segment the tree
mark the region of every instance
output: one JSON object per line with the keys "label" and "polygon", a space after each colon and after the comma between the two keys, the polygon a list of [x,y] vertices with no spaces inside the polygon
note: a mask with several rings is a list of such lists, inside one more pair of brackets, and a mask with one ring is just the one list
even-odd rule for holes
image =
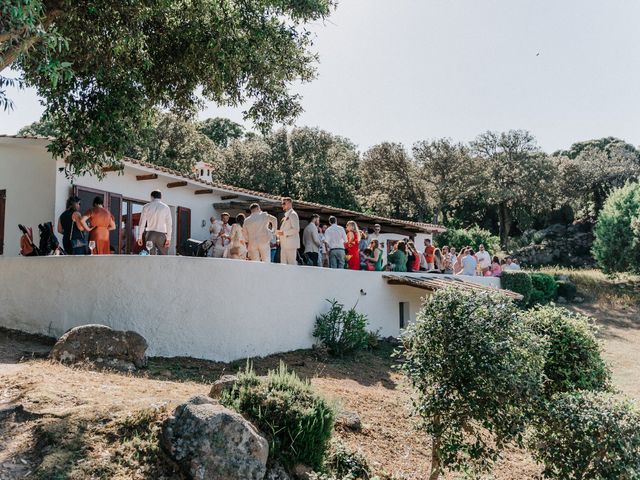
{"label": "tree", "polygon": [[36,136],[51,137],[53,138],[58,136],[58,130],[55,124],[51,120],[51,119],[45,116],[42,116],[41,119],[28,125],[21,128],[17,133],[18,135],[27,136]]}
{"label": "tree", "polygon": [[333,0],[257,0],[131,1],[6,0],[2,3],[0,19],[0,71],[9,66],[21,72],[25,84],[36,88],[46,105],[46,114],[57,126],[60,135],[48,146],[55,156],[65,156],[73,172],[93,171],[100,174],[101,167],[118,161],[133,142],[136,132],[152,124],[155,107],[165,108],[180,116],[189,116],[202,102],[195,93],[200,88],[204,98],[222,105],[234,106],[251,102],[245,116],[264,130],[277,121],[289,121],[301,112],[299,95],[289,92],[292,82],[311,80],[315,74],[316,55],[311,52],[312,34],[304,27],[306,23],[325,18],[333,9]]}
{"label": "tree", "polygon": [[488,132],[479,135],[471,144],[471,148],[481,161],[475,175],[482,176],[483,193],[489,205],[495,205],[498,211],[500,240],[503,248],[507,249],[509,235],[515,210],[519,208],[528,208],[535,211],[549,209],[555,204],[556,190],[556,166],[538,147],[534,138],[529,132],[521,130],[512,130],[504,133]]}
{"label": "tree", "polygon": [[634,146],[614,137],[608,137],[601,139],[575,143],[569,150],[555,153],[557,160],[562,181],[562,192],[566,201],[584,218],[596,220],[608,195],[613,189],[621,187],[629,180],[636,179],[640,174],[640,152]]}
{"label": "tree", "polygon": [[437,480],[445,470],[488,470],[502,448],[510,442],[522,445],[525,428],[535,411],[542,392],[544,357],[544,342],[531,331],[522,315],[512,301],[497,293],[481,293],[450,287],[435,292],[425,303],[417,316],[416,322],[410,325],[403,336],[399,355],[402,359],[401,368],[415,389],[414,410],[421,420],[421,427],[430,435],[432,442],[432,459],[430,480]]}
{"label": "tree", "polygon": [[360,163],[360,173],[362,185],[362,191],[359,197],[360,202],[365,209],[376,214],[394,218],[422,221],[427,220],[430,211],[426,189],[418,174],[417,166],[402,144],[385,142],[374,146],[365,152]]}
{"label": "tree", "polygon": [[468,147],[461,143],[455,143],[449,139],[437,139],[439,140],[417,142],[413,147],[413,156],[417,164],[420,178],[428,188],[436,207],[435,218],[441,213],[443,218],[443,223],[447,223],[448,213],[453,209],[460,206],[465,200],[475,194],[480,184],[481,177],[476,176],[477,169],[474,165],[474,159],[469,153]]}
{"label": "tree", "polygon": [[[207,137],[199,132],[194,123],[171,114],[163,113],[158,113],[152,125],[139,133],[138,137],[128,151],[129,156],[185,173],[192,173],[195,164],[199,162],[205,162],[217,167],[219,154],[215,144]],[[217,171],[214,167],[214,177]]]}
{"label": "tree", "polygon": [[599,216],[594,231],[595,238],[592,249],[593,256],[600,267],[606,272],[623,272],[628,271],[640,274],[640,238],[637,234],[640,215],[640,183],[629,183],[623,187],[614,190],[607,199]]}
{"label": "tree", "polygon": [[198,131],[207,137],[220,147],[227,147],[231,141],[243,138],[245,130],[241,125],[226,118],[217,117],[207,119],[198,123],[197,126]]}

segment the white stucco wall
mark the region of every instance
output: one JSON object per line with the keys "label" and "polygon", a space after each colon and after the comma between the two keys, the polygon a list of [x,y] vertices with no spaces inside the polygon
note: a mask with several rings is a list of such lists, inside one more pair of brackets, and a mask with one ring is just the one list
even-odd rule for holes
{"label": "white stucco wall", "polygon": [[[311,334],[316,315],[326,311],[329,305],[324,299],[335,298],[351,308],[357,301],[357,309],[368,315],[371,330],[379,329],[382,336],[394,336],[399,334],[399,302],[409,302],[410,318],[414,319],[426,291],[411,287],[387,285],[380,272],[337,270],[221,259],[178,257],[90,256],[82,257],[0,258],[0,326],[59,337],[71,327],[91,323],[105,324],[117,329],[134,330],[143,335],[150,344],[149,354],[159,356],[187,356],[222,361],[228,361],[309,347],[314,343]],[[474,281],[495,286],[499,284],[498,279],[477,277]]]}
{"label": "white stucco wall", "polygon": [[4,249],[3,256],[7,257],[19,255],[19,240],[21,233],[18,228],[19,223],[33,228],[36,244],[39,238],[37,224],[53,220],[54,214],[55,162],[51,159],[51,155],[46,151],[47,140],[34,140],[27,142],[20,142],[13,139],[0,137],[0,190],[6,190],[6,203],[4,229]]}

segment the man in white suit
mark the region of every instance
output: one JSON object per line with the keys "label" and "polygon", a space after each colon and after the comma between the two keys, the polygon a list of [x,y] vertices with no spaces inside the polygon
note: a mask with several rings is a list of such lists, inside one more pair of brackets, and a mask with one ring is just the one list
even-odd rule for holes
{"label": "man in white suit", "polygon": [[314,213],[309,223],[305,228],[303,232],[303,243],[306,260],[311,266],[319,266],[319,250],[321,243],[320,236],[318,231],[320,220],[320,216]]}
{"label": "man in white suit", "polygon": [[272,229],[277,229],[277,220],[274,216],[262,211],[260,207],[257,203],[253,203],[250,207],[251,214],[246,219],[243,226],[243,232],[247,242],[248,256],[250,260],[270,263],[271,259],[270,244],[272,236]]}
{"label": "man in white suit", "polygon": [[293,210],[291,197],[284,197],[282,200],[282,207],[285,214],[281,224],[280,229],[276,232],[280,240],[280,264],[297,265],[296,256],[297,249],[300,247],[300,241],[299,230],[300,230],[298,214]]}

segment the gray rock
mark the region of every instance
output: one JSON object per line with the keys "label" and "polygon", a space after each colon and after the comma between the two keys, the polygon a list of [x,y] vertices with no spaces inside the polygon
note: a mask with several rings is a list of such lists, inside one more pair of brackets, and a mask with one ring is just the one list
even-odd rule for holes
{"label": "gray rock", "polygon": [[162,445],[165,450],[189,477],[198,480],[261,480],[265,477],[268,454],[268,441],[257,431],[255,427],[240,415],[218,404],[202,394],[193,398],[177,407],[170,418],[163,423],[162,434]]}
{"label": "gray rock", "polygon": [[148,345],[146,340],[138,333],[131,331],[119,331],[103,325],[92,324],[76,327],[65,333],[56,343],[50,353],[50,357],[64,363],[71,363],[89,360],[113,368],[124,370],[134,370],[145,366],[147,361],[146,352]]}
{"label": "gray rock", "polygon": [[584,302],[584,298],[579,296],[575,296],[573,300],[574,303],[582,303]]}
{"label": "gray rock", "polygon": [[303,464],[297,464],[293,467],[292,472],[295,478],[302,480],[312,480],[314,472],[311,468]]}
{"label": "gray rock", "polygon": [[285,468],[277,463],[271,466],[270,466],[264,479],[265,480],[291,480],[291,477]]}
{"label": "gray rock", "polygon": [[214,382],[211,388],[209,395],[212,398],[219,398],[224,391],[232,389],[237,382],[238,381],[238,377],[234,375],[222,375],[219,379]]}
{"label": "gray rock", "polygon": [[567,301],[564,297],[560,296],[558,296],[557,301],[558,304],[566,304],[567,302]]}
{"label": "gray rock", "polygon": [[356,412],[348,411],[342,411],[337,415],[336,420],[336,425],[352,431],[360,431],[362,428],[362,424],[360,416]]}

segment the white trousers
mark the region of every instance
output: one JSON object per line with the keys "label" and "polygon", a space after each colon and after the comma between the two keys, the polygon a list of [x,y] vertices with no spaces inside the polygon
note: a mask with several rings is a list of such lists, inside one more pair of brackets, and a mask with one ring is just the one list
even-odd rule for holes
{"label": "white trousers", "polygon": [[293,265],[297,265],[296,257],[297,249],[295,248],[290,248],[286,249],[281,249],[280,254],[280,263],[283,264]]}
{"label": "white trousers", "polygon": [[217,244],[212,248],[212,257],[217,258],[223,258],[225,248],[223,245]]}
{"label": "white trousers", "polygon": [[249,248],[248,254],[249,260],[255,261],[259,261],[269,263],[271,262],[271,252],[270,245],[269,242],[257,245],[256,248]]}

